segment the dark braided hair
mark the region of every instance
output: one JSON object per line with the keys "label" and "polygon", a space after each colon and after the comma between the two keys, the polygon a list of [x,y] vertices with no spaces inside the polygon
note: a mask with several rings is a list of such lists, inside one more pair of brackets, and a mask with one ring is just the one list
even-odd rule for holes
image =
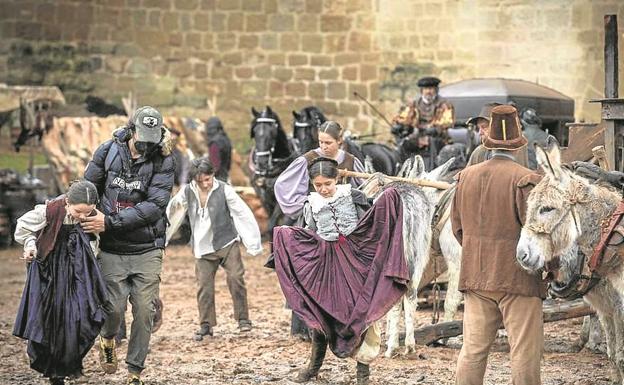
{"label": "dark braided hair", "polygon": [[335,121],[324,121],[319,128],[319,133],[325,133],[329,135],[337,141],[342,140],[343,129],[341,125]]}
{"label": "dark braided hair", "polygon": [[97,189],[94,184],[89,181],[82,179],[84,180],[75,180],[71,182],[69,187],[66,193],[67,200],[69,204],[82,204],[93,205],[98,203],[98,193]]}
{"label": "dark braided hair", "polygon": [[338,176],[338,165],[337,161],[329,158],[322,157],[318,157],[310,162],[310,164],[308,167],[308,172],[311,180],[320,175],[327,178],[336,179]]}

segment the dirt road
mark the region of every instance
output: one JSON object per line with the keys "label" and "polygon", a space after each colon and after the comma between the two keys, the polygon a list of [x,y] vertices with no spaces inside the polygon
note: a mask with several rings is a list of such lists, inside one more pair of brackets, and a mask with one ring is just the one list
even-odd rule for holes
{"label": "dirt road", "polygon": [[[222,270],[217,275],[217,309],[219,325],[215,329],[215,336],[198,343],[192,340],[193,331],[197,328],[197,318],[193,260],[187,247],[168,248],[162,277],[161,294],[165,304],[163,327],[153,336],[144,379],[149,385],[260,384],[292,384],[297,368],[305,364],[309,345],[288,337],[290,313],[284,307],[283,298],[274,273],[262,267],[265,257],[245,257],[251,318],[254,324],[253,332],[240,334],[232,316],[232,306]],[[24,280],[24,265],[18,259],[19,249],[0,250],[0,385],[46,384],[38,374],[29,369],[25,342],[11,335],[15,315]],[[415,354],[392,359],[381,358],[372,363],[372,384],[453,384],[455,365],[459,350],[436,347],[419,347]],[[543,362],[543,385],[573,385],[608,384],[609,365],[606,356],[583,351],[579,353],[546,353]],[[351,360],[339,360],[329,353],[317,384],[355,384],[355,362]],[[546,326],[546,340],[550,350],[572,345],[579,336],[581,320],[570,320]],[[115,375],[103,376],[99,370],[96,350],[92,349],[85,361],[85,384],[125,384],[126,369],[123,364]],[[491,354],[485,384],[511,384],[508,353],[496,352]],[[422,310],[417,312],[420,325],[430,322],[429,310]],[[127,344],[123,344],[119,350],[120,361],[123,362]]]}

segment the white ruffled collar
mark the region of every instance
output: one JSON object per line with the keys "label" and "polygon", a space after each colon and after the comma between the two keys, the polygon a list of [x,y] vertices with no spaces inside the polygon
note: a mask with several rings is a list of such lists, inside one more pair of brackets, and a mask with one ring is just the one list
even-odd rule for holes
{"label": "white ruffled collar", "polygon": [[322,197],[319,193],[315,192],[311,192],[308,199],[313,213],[317,213],[326,205],[333,202],[342,197],[349,196],[351,195],[351,184],[340,184],[336,186],[336,190],[335,194],[331,197],[327,198]]}

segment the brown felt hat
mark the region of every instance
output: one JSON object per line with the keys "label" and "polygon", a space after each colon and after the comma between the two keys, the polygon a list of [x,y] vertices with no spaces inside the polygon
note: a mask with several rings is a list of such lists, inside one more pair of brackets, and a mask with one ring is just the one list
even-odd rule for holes
{"label": "brown felt hat", "polygon": [[484,147],[490,150],[516,150],[522,148],[527,144],[527,140],[522,133],[517,111],[513,106],[507,105],[495,106],[491,111],[489,133],[484,143]]}

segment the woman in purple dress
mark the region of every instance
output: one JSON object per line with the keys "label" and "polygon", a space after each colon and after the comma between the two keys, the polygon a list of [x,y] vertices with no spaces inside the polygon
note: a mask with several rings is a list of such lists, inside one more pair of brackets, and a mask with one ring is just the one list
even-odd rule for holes
{"label": "woman in purple dress", "polygon": [[310,361],[307,367],[299,372],[296,382],[305,382],[317,376],[328,345],[335,355],[341,358],[352,357],[357,361],[357,384],[367,384],[369,379],[369,364],[379,352],[380,338],[376,323],[406,292],[409,279],[408,267],[403,253],[402,220],[402,205],[400,195],[392,188],[387,188],[371,207],[363,193],[352,188],[351,184],[338,184],[338,164],[334,159],[318,158],[310,162],[309,173],[315,192],[310,193],[303,207],[306,228],[281,226],[274,229],[274,248],[275,266],[281,287],[288,303],[311,331],[312,345]]}
{"label": "woman in purple dress", "polygon": [[14,335],[28,340],[27,352],[29,356],[31,368],[48,377],[51,384],[60,385],[65,383],[65,377],[79,377],[82,372],[82,360],[91,348],[104,320],[103,307],[107,298],[106,287],[94,255],[97,248],[97,236],[85,234],[80,224],[87,216],[95,214],[98,195],[95,185],[87,181],[77,181],[70,186],[67,193],[43,205],[39,205],[18,219],[15,235],[16,242],[25,245],[22,259],[28,262],[27,278],[13,331]]}
{"label": "woman in purple dress", "polygon": [[[276,180],[274,190],[277,201],[283,213],[291,219],[290,223],[295,223],[302,213],[302,208],[310,192],[314,191],[309,178],[308,167],[313,160],[322,157],[333,159],[337,162],[339,168],[352,171],[363,172],[364,168],[361,162],[353,155],[341,149],[343,142],[344,129],[335,121],[326,121],[320,126],[318,135],[319,147],[304,154],[295,159],[288,167]],[[291,320],[291,335],[297,336],[306,341],[310,339],[308,331],[294,313]],[[348,182],[355,188],[362,182],[358,179],[349,178]],[[348,181],[341,178],[341,184]]]}

